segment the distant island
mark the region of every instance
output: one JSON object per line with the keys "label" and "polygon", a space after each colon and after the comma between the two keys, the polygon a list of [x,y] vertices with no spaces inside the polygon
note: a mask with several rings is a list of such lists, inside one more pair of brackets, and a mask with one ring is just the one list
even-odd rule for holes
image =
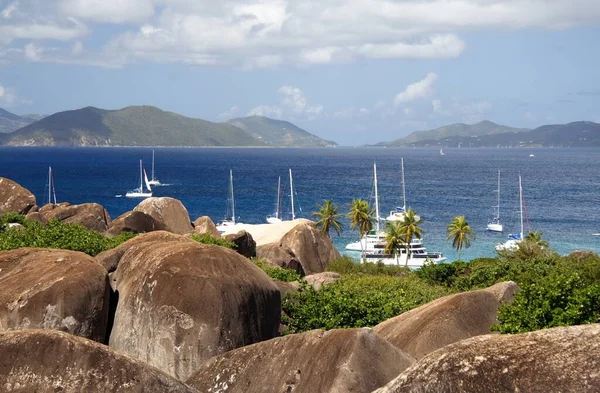
{"label": "distant island", "polygon": [[[0,133],[0,145],[11,146],[188,146],[192,147],[213,146],[252,147],[318,147],[337,146],[335,142],[324,140],[288,122],[257,116],[234,119],[224,123],[219,123],[187,117],[150,106],[131,106],[118,110],[107,110],[93,107],[61,112],[40,119],[20,117],[0,108],[0,125],[4,124],[4,131]],[[15,130],[5,131],[16,126],[21,126]]]}
{"label": "distant island", "polygon": [[600,124],[587,121],[579,121],[566,124],[546,125],[533,129],[514,128],[497,124],[490,121],[483,121],[472,125],[460,123],[445,126],[432,130],[415,132],[405,137],[389,142],[381,142],[372,146],[386,147],[516,147],[600,147]]}

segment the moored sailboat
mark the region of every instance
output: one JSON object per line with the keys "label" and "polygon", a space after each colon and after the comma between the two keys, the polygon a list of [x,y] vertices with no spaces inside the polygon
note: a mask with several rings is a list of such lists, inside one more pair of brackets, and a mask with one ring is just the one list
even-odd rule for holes
{"label": "moored sailboat", "polygon": [[151,174],[151,178],[148,182],[149,185],[154,186],[160,186],[162,185],[160,181],[159,180],[155,178],[155,153],[153,149],[152,154],[152,159]]}
{"label": "moored sailboat", "polygon": [[223,232],[227,231],[227,229],[232,227],[236,225],[235,206],[234,192],[233,181],[233,176],[231,168],[230,171],[230,175],[228,199],[227,204],[228,204],[227,208],[228,210],[226,218],[216,225],[216,227],[219,232]]}
{"label": "moored sailboat", "polygon": [[524,240],[524,234],[523,211],[523,196],[522,181],[520,173],[519,175],[519,185],[520,207],[520,233],[514,234],[508,234],[508,240],[504,243],[499,244],[494,248],[498,251],[507,250],[516,250],[521,242]]}
{"label": "moored sailboat", "polygon": [[[146,173],[143,167],[143,163],[140,159],[140,187],[126,193],[125,197],[136,198],[145,198],[152,197],[152,190]],[[146,187],[146,190],[144,190],[144,182]]]}
{"label": "moored sailboat", "polygon": [[495,217],[491,219],[487,225],[487,230],[497,232],[502,232],[503,230],[503,226],[501,222],[500,221],[500,169],[498,169],[498,184],[496,192],[497,192],[497,205],[493,207],[497,208],[496,209],[496,212]]}
{"label": "moored sailboat", "polygon": [[267,216],[266,221],[271,224],[278,223],[282,222],[281,215],[282,200],[281,199],[281,177],[279,176],[278,180],[277,197],[275,205],[275,212],[271,215]]}

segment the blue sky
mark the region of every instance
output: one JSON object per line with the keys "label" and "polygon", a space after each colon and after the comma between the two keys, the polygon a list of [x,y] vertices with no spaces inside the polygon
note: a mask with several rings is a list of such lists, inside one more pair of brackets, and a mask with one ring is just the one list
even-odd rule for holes
{"label": "blue sky", "polygon": [[153,105],[188,116],[217,121],[254,114],[289,120],[311,132],[344,145],[356,145],[395,139],[411,132],[457,122],[473,123],[485,119],[512,126],[528,127],[579,120],[600,121],[600,50],[600,0],[309,0],[230,0],[222,2],[191,0],[0,0],[0,106],[15,113],[52,113],[91,105],[114,110],[129,105]]}

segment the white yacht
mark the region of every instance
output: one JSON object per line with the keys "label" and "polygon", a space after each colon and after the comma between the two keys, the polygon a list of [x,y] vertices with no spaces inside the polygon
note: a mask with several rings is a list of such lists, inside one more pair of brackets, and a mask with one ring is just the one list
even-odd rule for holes
{"label": "white yacht", "polygon": [[155,153],[153,149],[152,154],[152,160],[151,175],[151,179],[147,182],[152,186],[160,186],[162,185],[160,181],[157,179],[155,177],[154,163]]}
{"label": "white yacht", "polygon": [[520,233],[516,234],[508,234],[508,240],[504,243],[499,244],[494,248],[498,251],[507,250],[516,250],[521,242],[523,241],[524,237],[523,214],[523,193],[522,186],[521,175],[519,175],[519,184],[520,206]]}
{"label": "white yacht", "polygon": [[[137,188],[131,191],[127,192],[125,196],[131,198],[145,198],[152,197],[152,190],[147,177],[145,170],[143,168],[143,164],[141,159],[140,161],[140,184],[139,188]],[[145,182],[146,190],[144,190],[143,186]]]}
{"label": "white yacht", "polygon": [[496,209],[496,212],[495,217],[491,219],[487,225],[486,229],[490,231],[497,232],[502,232],[503,230],[503,226],[501,222],[500,221],[500,169],[498,169],[498,187],[496,191],[497,193],[497,205],[493,207],[497,208]]}
{"label": "white yacht", "polygon": [[446,259],[441,252],[428,252],[424,246],[422,240],[420,239],[413,238],[409,246],[410,252],[410,259],[405,247],[400,248],[397,255],[385,253],[385,243],[381,242],[375,245],[375,250],[366,254],[366,262],[382,262],[386,265],[392,265],[407,266],[410,268],[421,268],[425,263],[432,262],[437,264],[446,260]]}
{"label": "white yacht", "polygon": [[[397,206],[394,210],[390,211],[389,215],[384,219],[389,222],[396,221],[403,221],[406,211],[406,200],[405,183],[404,168],[403,157],[401,160],[402,189],[403,201],[403,206]],[[416,219],[420,219],[419,215],[415,215]]]}
{"label": "white yacht", "polygon": [[230,212],[231,216],[229,216],[216,225],[216,227],[219,232],[223,232],[227,231],[227,229],[232,227],[236,225],[235,210],[235,205],[233,183],[233,178],[232,171],[230,168],[230,180],[228,200],[228,215]]}

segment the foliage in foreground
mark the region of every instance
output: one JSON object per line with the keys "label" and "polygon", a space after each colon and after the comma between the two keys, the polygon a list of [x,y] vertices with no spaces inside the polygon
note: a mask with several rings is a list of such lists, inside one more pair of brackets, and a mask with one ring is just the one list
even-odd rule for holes
{"label": "foliage in foreground", "polygon": [[194,234],[190,236],[191,239],[203,244],[217,245],[223,247],[236,250],[236,244],[226,240],[222,238],[218,238],[214,236],[209,233],[205,233],[203,234]]}
{"label": "foliage in foreground", "polygon": [[310,286],[303,283],[299,291],[288,293],[284,299],[282,306],[284,313],[281,320],[287,327],[286,333],[295,333],[315,329],[351,328],[373,326],[381,322],[447,294],[447,290],[443,288],[430,286],[426,284],[416,276],[394,277],[383,275],[350,274],[344,276],[337,282],[316,291]]}
{"label": "foliage in foreground", "polygon": [[327,268],[327,271],[336,272],[342,274],[361,273],[371,275],[382,275],[397,276],[399,277],[408,275],[410,271],[409,267],[401,266],[386,265],[380,261],[376,263],[369,262],[363,263],[359,263],[347,255],[345,255],[335,260],[330,262]]}
{"label": "foliage in foreground", "polygon": [[299,274],[292,270],[276,267],[269,265],[265,259],[259,258],[252,258],[251,261],[264,271],[268,276],[274,279],[285,282],[299,281],[302,278]]}
{"label": "foliage in foreground", "polygon": [[89,255],[94,256],[101,252],[115,247],[123,242],[132,238],[135,234],[125,232],[113,238],[108,238],[99,233],[90,230],[80,225],[72,224],[67,224],[57,220],[53,220],[46,224],[26,220],[21,216],[8,213],[0,217],[0,224],[12,222],[17,222],[24,226],[25,229],[9,229],[5,228],[0,231],[0,251],[11,250],[26,247],[30,247],[64,249],[83,252]]}

